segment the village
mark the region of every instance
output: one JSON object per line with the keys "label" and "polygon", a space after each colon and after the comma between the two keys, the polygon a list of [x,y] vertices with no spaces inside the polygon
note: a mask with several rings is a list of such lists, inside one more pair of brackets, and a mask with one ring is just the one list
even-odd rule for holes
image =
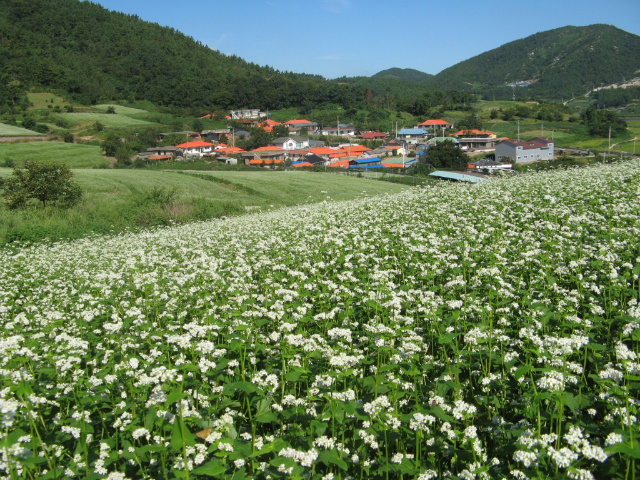
{"label": "village", "polygon": [[[467,166],[468,172],[487,174],[499,171],[511,171],[514,164],[553,159],[555,154],[554,140],[542,136],[522,141],[498,136],[492,132],[475,129],[456,130],[454,124],[441,119],[428,119],[414,126],[386,133],[377,131],[358,132],[353,125],[338,123],[334,126],[324,127],[306,119],[293,119],[282,123],[271,120],[267,114],[256,109],[232,110],[226,119],[234,125],[223,129],[162,133],[160,137],[184,135],[185,143],[150,148],[138,154],[138,158],[149,161],[205,159],[232,165],[242,165],[272,168],[287,165],[295,168],[312,167],[324,167],[365,170],[376,169],[402,169],[412,166],[434,145],[447,141],[469,155],[471,160]],[[247,151],[235,145],[237,139],[248,139],[252,134],[241,126],[262,128],[265,132],[272,132],[275,127],[285,127],[289,134],[274,139],[270,144]],[[374,140],[382,144],[374,149],[362,144]],[[332,137],[340,141],[330,144],[317,138]]]}

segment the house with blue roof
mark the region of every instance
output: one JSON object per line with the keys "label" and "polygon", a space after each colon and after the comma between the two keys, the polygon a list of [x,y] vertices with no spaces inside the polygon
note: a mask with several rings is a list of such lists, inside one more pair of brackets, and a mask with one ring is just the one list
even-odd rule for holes
{"label": "house with blue roof", "polygon": [[363,168],[367,169],[372,168],[385,168],[382,164],[382,159],[378,157],[372,157],[370,158],[360,158],[349,161],[349,168]]}
{"label": "house with blue roof", "polygon": [[405,143],[415,145],[422,142],[426,138],[428,134],[425,130],[418,128],[404,128],[397,132],[396,139]]}

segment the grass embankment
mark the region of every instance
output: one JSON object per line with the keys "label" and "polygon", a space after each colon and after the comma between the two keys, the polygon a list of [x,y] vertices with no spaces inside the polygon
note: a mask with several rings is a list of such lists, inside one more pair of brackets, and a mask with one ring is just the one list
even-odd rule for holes
{"label": "grass embankment", "polygon": [[5,124],[0,123],[0,137],[26,137],[43,136],[43,134],[16,126]]}
{"label": "grass embankment", "polygon": [[[83,189],[83,199],[79,205],[69,210],[33,207],[16,211],[0,207],[0,244],[13,241],[37,241],[47,238],[55,240],[82,237],[92,233],[114,233],[129,229],[188,222],[242,214],[249,211],[267,210],[290,205],[319,202],[327,199],[346,200],[364,196],[399,192],[407,186],[353,177],[306,172],[176,172],[125,170],[81,169],[75,171],[76,179]],[[0,176],[9,176],[12,169],[0,168]]]}
{"label": "grass embankment", "polygon": [[102,148],[98,145],[78,144],[59,142],[27,142],[23,143],[0,143],[0,165],[4,166],[7,159],[11,159],[16,166],[22,166],[26,160],[43,161],[54,161],[63,163],[73,168],[85,168],[104,167],[108,166],[108,160],[102,156]]}

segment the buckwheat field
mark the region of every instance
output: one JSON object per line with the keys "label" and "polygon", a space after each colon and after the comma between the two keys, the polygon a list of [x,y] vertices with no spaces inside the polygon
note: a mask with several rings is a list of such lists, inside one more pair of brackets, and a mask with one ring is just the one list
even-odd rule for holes
{"label": "buckwheat field", "polygon": [[526,175],[474,185],[450,184],[424,187],[399,194],[289,208],[272,212],[132,234],[89,238],[75,242],[3,248],[0,259],[0,474],[7,479],[169,479],[173,478],[294,479],[627,479],[638,479],[640,376],[640,165],[637,161],[567,171]]}

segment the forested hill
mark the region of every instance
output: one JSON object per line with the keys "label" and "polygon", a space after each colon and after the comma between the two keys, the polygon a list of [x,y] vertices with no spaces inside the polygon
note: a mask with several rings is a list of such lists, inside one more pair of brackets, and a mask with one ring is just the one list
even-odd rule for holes
{"label": "forested hill", "polygon": [[422,82],[430,80],[433,76],[433,75],[409,68],[392,68],[381,71],[371,77],[382,79],[386,78],[402,80],[407,82],[414,83]]}
{"label": "forested hill", "polygon": [[513,82],[525,81],[532,82],[526,89],[516,91],[532,97],[557,98],[583,94],[592,89],[594,85],[617,83],[635,76],[640,68],[640,37],[609,25],[598,24],[584,27],[569,26],[542,32],[507,44],[464,61],[444,70],[433,77],[432,83],[443,88],[466,88],[485,96],[503,98],[513,92],[506,86]]}
{"label": "forested hill", "polygon": [[327,102],[350,106],[364,97],[364,89],[352,85],[331,82],[319,76],[283,72],[249,63],[236,56],[226,56],[173,29],[146,22],[135,16],[110,11],[96,4],[74,0],[0,0],[0,84],[20,82],[28,88],[41,88],[61,92],[87,104],[110,99],[145,99],[157,104],[193,108],[220,108],[243,107],[278,109],[300,104],[305,100],[317,106]]}

